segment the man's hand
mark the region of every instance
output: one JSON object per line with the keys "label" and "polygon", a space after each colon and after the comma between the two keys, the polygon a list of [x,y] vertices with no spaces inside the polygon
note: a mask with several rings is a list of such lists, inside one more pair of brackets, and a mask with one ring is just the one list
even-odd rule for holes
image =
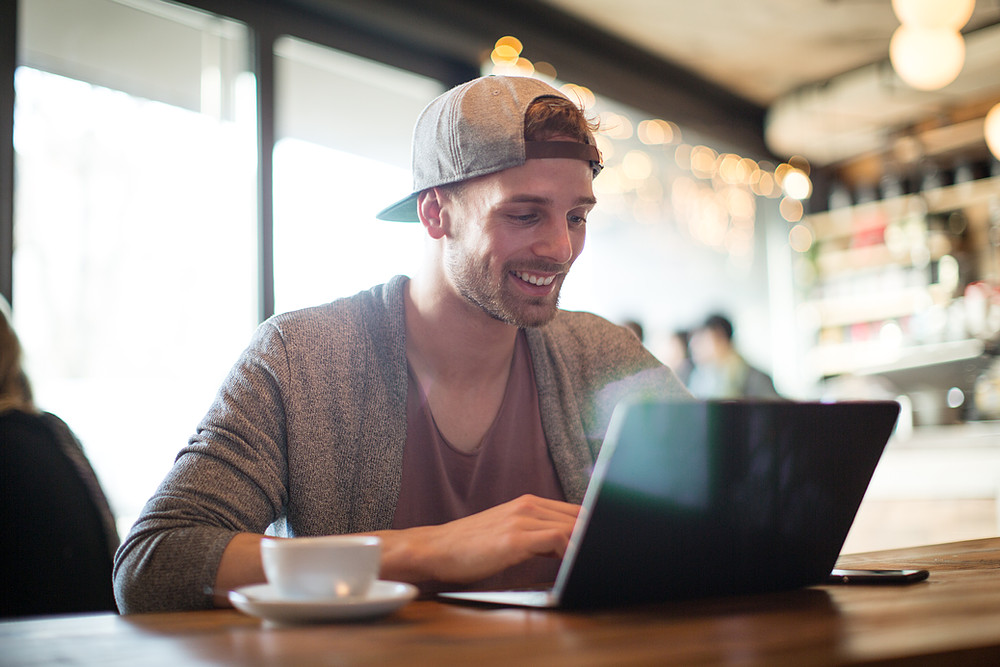
{"label": "man's hand", "polygon": [[536,556],[561,558],[564,554],[580,509],[578,505],[527,495],[476,514],[441,525],[374,533],[383,539],[380,577],[384,579],[417,582],[434,580],[455,583],[466,583],[485,578]]}

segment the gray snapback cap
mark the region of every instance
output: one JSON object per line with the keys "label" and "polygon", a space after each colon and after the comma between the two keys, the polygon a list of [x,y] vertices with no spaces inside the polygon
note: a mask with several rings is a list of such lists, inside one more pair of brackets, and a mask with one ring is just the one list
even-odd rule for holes
{"label": "gray snapback cap", "polygon": [[524,142],[524,120],[529,104],[541,97],[566,97],[562,93],[540,80],[524,77],[500,76],[485,76],[457,86],[432,101],[419,116],[414,127],[412,150],[413,190],[411,194],[379,212],[376,218],[389,221],[418,222],[417,197],[420,192],[429,188],[453,183],[523,165],[528,158],[577,158],[589,161],[596,175],[601,169],[600,155],[593,143],[563,142]]}

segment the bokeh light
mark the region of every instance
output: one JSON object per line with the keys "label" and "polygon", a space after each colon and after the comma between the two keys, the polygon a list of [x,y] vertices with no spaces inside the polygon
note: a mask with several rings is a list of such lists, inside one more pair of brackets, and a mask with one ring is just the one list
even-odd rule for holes
{"label": "bokeh light", "polygon": [[[542,78],[552,82],[564,94],[584,109],[597,124],[595,142],[603,157],[605,166],[600,178],[594,181],[595,193],[621,210],[635,222],[648,225],[668,223],[697,243],[726,254],[740,266],[748,267],[752,261],[759,198],[782,199],[778,207],[783,218],[794,223],[802,218],[804,210],[801,200],[809,197],[812,190],[809,161],[795,155],[779,166],[694,142],[683,143],[681,128],[671,121],[661,118],[636,118],[632,113],[598,108],[598,96],[585,86],[570,82],[556,83],[556,67],[546,62],[533,63],[524,56],[522,42],[511,35],[497,40],[487,62],[484,54],[484,71]],[[792,232],[800,248],[812,241],[807,228],[797,225]]]}
{"label": "bokeh light", "polygon": [[800,224],[796,224],[789,232],[789,245],[795,252],[802,253],[808,252],[812,247],[814,239],[812,231],[806,225]]}
{"label": "bokeh light", "polygon": [[786,197],[781,200],[779,207],[779,211],[783,218],[789,222],[797,222],[801,220],[804,210],[801,200]]}
{"label": "bokeh light", "polygon": [[892,8],[902,24],[930,28],[945,28],[955,31],[960,30],[970,19],[974,9],[975,0],[892,0]]}
{"label": "bokeh light", "polygon": [[927,28],[902,24],[894,33],[890,41],[890,59],[894,69],[901,79],[914,88],[927,91],[942,88],[956,79],[963,67],[965,56],[965,44],[960,32],[946,28]]}
{"label": "bokeh light", "polygon": [[793,167],[785,173],[782,183],[782,188],[787,196],[796,199],[802,200],[807,198],[811,195],[812,189],[812,184],[809,178],[805,173],[798,169]]}

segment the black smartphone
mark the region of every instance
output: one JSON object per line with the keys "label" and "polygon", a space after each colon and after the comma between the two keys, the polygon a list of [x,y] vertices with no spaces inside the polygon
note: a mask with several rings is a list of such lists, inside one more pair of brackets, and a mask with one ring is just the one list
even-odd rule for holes
{"label": "black smartphone", "polygon": [[928,570],[922,569],[841,569],[835,568],[830,573],[827,583],[836,584],[901,584],[917,582],[927,579],[929,575]]}

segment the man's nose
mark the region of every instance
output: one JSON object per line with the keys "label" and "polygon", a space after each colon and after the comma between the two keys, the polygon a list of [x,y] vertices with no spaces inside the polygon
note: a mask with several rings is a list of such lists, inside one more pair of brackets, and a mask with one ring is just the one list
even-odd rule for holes
{"label": "man's nose", "polygon": [[534,254],[558,263],[567,263],[573,258],[573,242],[568,225],[565,221],[553,220],[548,222],[539,229],[539,236],[534,245]]}

